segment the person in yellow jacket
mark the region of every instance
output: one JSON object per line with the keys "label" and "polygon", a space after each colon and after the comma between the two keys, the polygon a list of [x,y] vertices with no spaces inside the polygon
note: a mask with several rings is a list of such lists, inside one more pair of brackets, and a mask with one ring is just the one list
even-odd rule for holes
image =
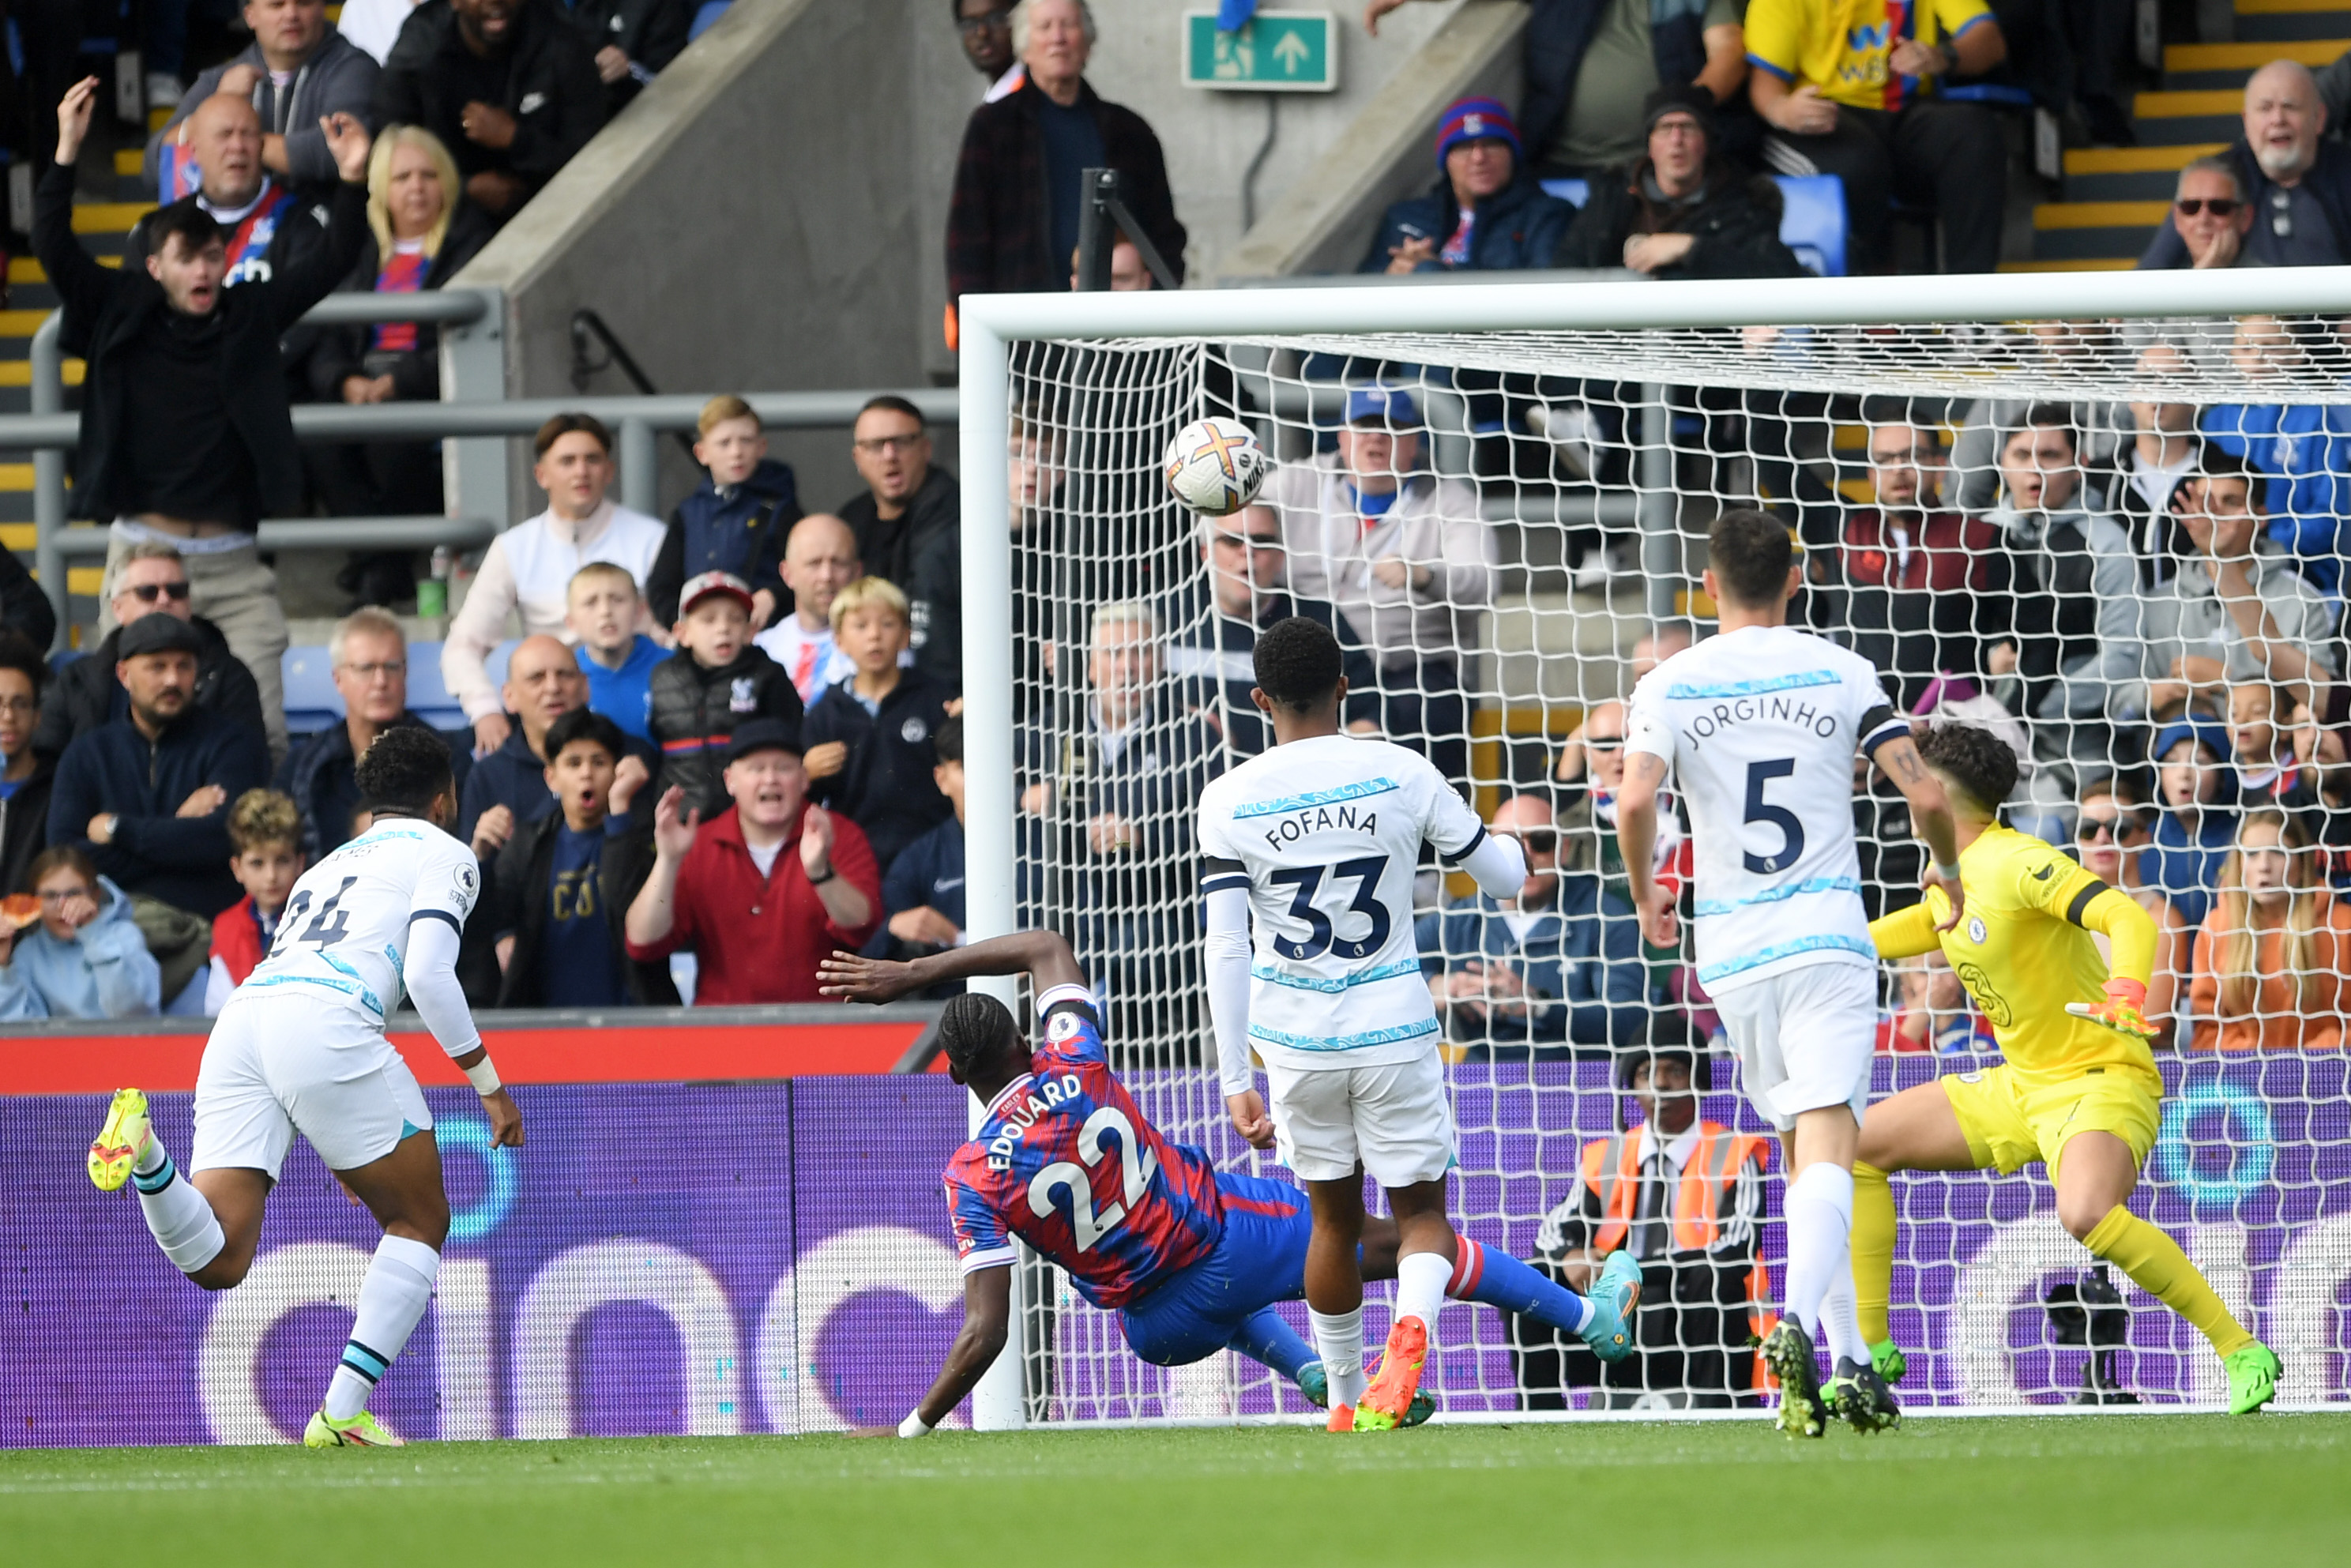
{"label": "person in yellow jacket", "polygon": [[[2017,781],[2017,760],[2004,743],[1982,730],[1951,726],[1923,737],[1918,753],[1949,793],[1958,821],[1965,919],[1948,932],[1935,929],[1949,912],[1940,889],[1869,927],[1880,957],[1894,960],[1940,948],[1992,1027],[2006,1061],[1987,1071],[1944,1076],[1870,1105],[1860,1133],[1851,1252],[1860,1322],[1878,1378],[1897,1382],[1904,1367],[1886,1321],[1896,1217],[1887,1174],[1896,1170],[2015,1169],[2043,1160],[2055,1187],[2057,1218],[2070,1234],[2203,1332],[2227,1369],[2231,1413],[2252,1413],[2276,1397],[2277,1357],[2241,1325],[2172,1239],[2125,1207],[2160,1126],[2162,1085],[2148,1043],[2158,1033],[2143,1011],[2158,942],[2154,922],[2139,904],[2043,841],[2000,825],[1996,812]],[[2101,959],[2092,932],[2108,937],[2113,965]]]}

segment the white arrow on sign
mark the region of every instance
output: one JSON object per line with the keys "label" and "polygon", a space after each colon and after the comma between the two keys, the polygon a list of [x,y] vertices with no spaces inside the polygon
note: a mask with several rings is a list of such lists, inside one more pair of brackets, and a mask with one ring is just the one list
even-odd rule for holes
{"label": "white arrow on sign", "polygon": [[1295,31],[1286,33],[1271,51],[1288,75],[1295,76],[1311,51],[1300,35]]}

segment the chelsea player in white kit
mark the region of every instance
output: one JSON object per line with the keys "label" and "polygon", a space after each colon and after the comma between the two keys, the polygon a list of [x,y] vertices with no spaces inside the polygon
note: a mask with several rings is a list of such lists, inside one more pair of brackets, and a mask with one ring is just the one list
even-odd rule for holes
{"label": "chelsea player in white kit", "polygon": [[[1456,1139],[1438,1051],[1441,1035],[1414,938],[1410,889],[1424,841],[1496,897],[1516,893],[1526,874],[1516,841],[1490,835],[1442,775],[1416,752],[1340,732],[1345,687],[1339,643],[1322,623],[1295,616],[1270,628],[1255,644],[1253,702],[1270,719],[1276,744],[1206,788],[1197,812],[1207,925],[1207,985],[1222,1085],[1235,1129],[1255,1147],[1274,1145],[1307,1189],[1313,1213],[1304,1285],[1314,1337],[1328,1376],[1332,1430],[1394,1428],[1410,1407],[1457,1253],[1444,1194]],[[1365,1172],[1385,1188],[1399,1232],[1395,1321],[1377,1377],[1364,1379],[1359,1259]],[[1593,1291],[1627,1321],[1638,1290],[1638,1270],[1620,1253]],[[1253,1084],[1251,1049],[1266,1061],[1272,1114]]]}
{"label": "chelsea player in white kit", "polygon": [[[1719,634],[1669,658],[1639,682],[1631,702],[1617,831],[1635,903],[1651,942],[1677,943],[1673,898],[1651,875],[1658,791],[1670,773],[1690,816],[1694,853],[1697,971],[1738,1051],[1749,1100],[1781,1132],[1788,1157],[1786,1315],[1761,1347],[1782,1388],[1780,1426],[1792,1436],[1821,1437],[1831,1406],[1858,1429],[1876,1430],[1898,1418],[1891,1395],[1875,1372],[1855,1316],[1849,1248],[1858,1124],[1868,1098],[1877,1008],[1876,955],[1862,900],[1851,800],[1855,751],[1870,757],[1901,789],[1934,862],[1926,878],[1952,899],[1948,929],[1961,917],[1957,835],[1951,809],[1866,659],[1784,622],[1799,581],[1787,527],[1756,510],[1729,510],[1715,522],[1704,586],[1719,609]],[[1834,1369],[1825,1401],[1819,1384],[1813,1345],[1824,1324]]]}
{"label": "chelsea player in white kit", "polygon": [[427,1309],[450,1217],[430,1114],[413,1077],[383,1031],[405,988],[424,1023],[482,1096],[495,1146],[522,1144],[521,1117],[490,1064],[455,973],[462,926],[478,897],[480,869],[470,849],[445,831],[457,812],[448,747],[427,729],[387,729],[356,764],[357,785],[376,808],[371,829],[322,859],[295,883],[270,953],[228,1001],[205,1045],[194,1097],[193,1148],[183,1175],[154,1135],[141,1092],[120,1090],[88,1163],[101,1191],[132,1186],[154,1239],[172,1263],[204,1290],[228,1290],[243,1281],[254,1260],[266,1202],[297,1131],[385,1229],[358,1296],[352,1335],[303,1441],[312,1448],[398,1445],[402,1440],[365,1410],[368,1397]]}

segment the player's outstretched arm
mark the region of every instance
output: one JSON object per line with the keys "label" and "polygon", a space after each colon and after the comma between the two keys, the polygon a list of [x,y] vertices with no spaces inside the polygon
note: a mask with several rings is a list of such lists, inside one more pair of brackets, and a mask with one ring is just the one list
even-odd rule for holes
{"label": "player's outstretched arm", "polygon": [[1907,736],[1899,736],[1878,746],[1871,759],[1896,782],[1908,804],[1915,830],[1929,847],[1932,862],[1923,880],[1927,886],[1941,886],[1949,903],[1948,916],[1935,927],[1940,932],[1956,927],[1964,912],[1964,894],[1959,873],[1956,820],[1943,787],[1921,759],[1916,745]]}
{"label": "player's outstretched arm", "polygon": [[1262,1095],[1257,1088],[1248,1037],[1250,981],[1249,903],[1245,882],[1228,873],[1209,880],[1238,883],[1215,886],[1205,892],[1207,929],[1204,949],[1205,977],[1212,1030],[1216,1041],[1220,1082],[1234,1131],[1255,1148],[1270,1148],[1275,1142],[1274,1129]]}
{"label": "player's outstretched arm", "polygon": [[2066,1010],[2118,1032],[2148,1040],[2159,1034],[2159,1026],[2146,1017],[2145,1010],[2159,935],[2153,917],[2131,896],[2109,886],[2096,893],[2079,913],[2079,924],[2085,929],[2107,936],[2110,948],[2110,977],[2103,988],[2105,999],[2096,1003],[2069,1002]]}
{"label": "player's outstretched arm", "polygon": [[966,1318],[933,1386],[897,1431],[902,1437],[927,1435],[968,1396],[1002,1351],[1007,1342],[1009,1320],[1011,1269],[1008,1266],[977,1270],[965,1277]]}
{"label": "player's outstretched arm", "polygon": [[461,934],[454,920],[435,913],[413,920],[405,967],[405,979],[411,1000],[423,1023],[476,1090],[491,1124],[493,1146],[518,1146],[525,1141],[521,1115],[491,1064],[455,972]]}
{"label": "player's outstretched arm", "polygon": [[1869,931],[1878,956],[1884,960],[1898,960],[1939,949],[1938,933],[1931,904],[1923,900],[1902,910],[1888,914],[1870,923]]}
{"label": "player's outstretched arm", "polygon": [[1653,870],[1658,816],[1657,795],[1666,777],[1667,759],[1647,751],[1626,751],[1624,779],[1617,804],[1617,835],[1632,898],[1646,938],[1654,946],[1671,948],[1678,939],[1672,892],[1656,882]]}
{"label": "player's outstretched arm", "polygon": [[1067,940],[1055,932],[1039,929],[1012,934],[903,962],[873,959],[838,950],[819,964],[820,994],[846,1001],[881,1004],[948,980],[1028,973],[1039,993],[1066,985],[1086,986],[1085,977]]}

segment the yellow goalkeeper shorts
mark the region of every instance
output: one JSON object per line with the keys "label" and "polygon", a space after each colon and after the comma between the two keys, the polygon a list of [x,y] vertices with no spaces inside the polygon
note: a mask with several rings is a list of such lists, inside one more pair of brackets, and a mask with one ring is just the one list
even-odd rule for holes
{"label": "yellow goalkeeper shorts", "polygon": [[2045,1162],[2053,1181],[2064,1143],[2084,1131],[2106,1132],[2125,1141],[2137,1164],[2144,1163],[2157,1137],[2161,1121],[2160,1099],[2140,1075],[2119,1068],[2090,1069],[2055,1082],[2028,1081],[2005,1065],[1980,1071],[1945,1076],[1939,1079],[1979,1168],[1992,1166],[2005,1175],[2038,1159]]}

